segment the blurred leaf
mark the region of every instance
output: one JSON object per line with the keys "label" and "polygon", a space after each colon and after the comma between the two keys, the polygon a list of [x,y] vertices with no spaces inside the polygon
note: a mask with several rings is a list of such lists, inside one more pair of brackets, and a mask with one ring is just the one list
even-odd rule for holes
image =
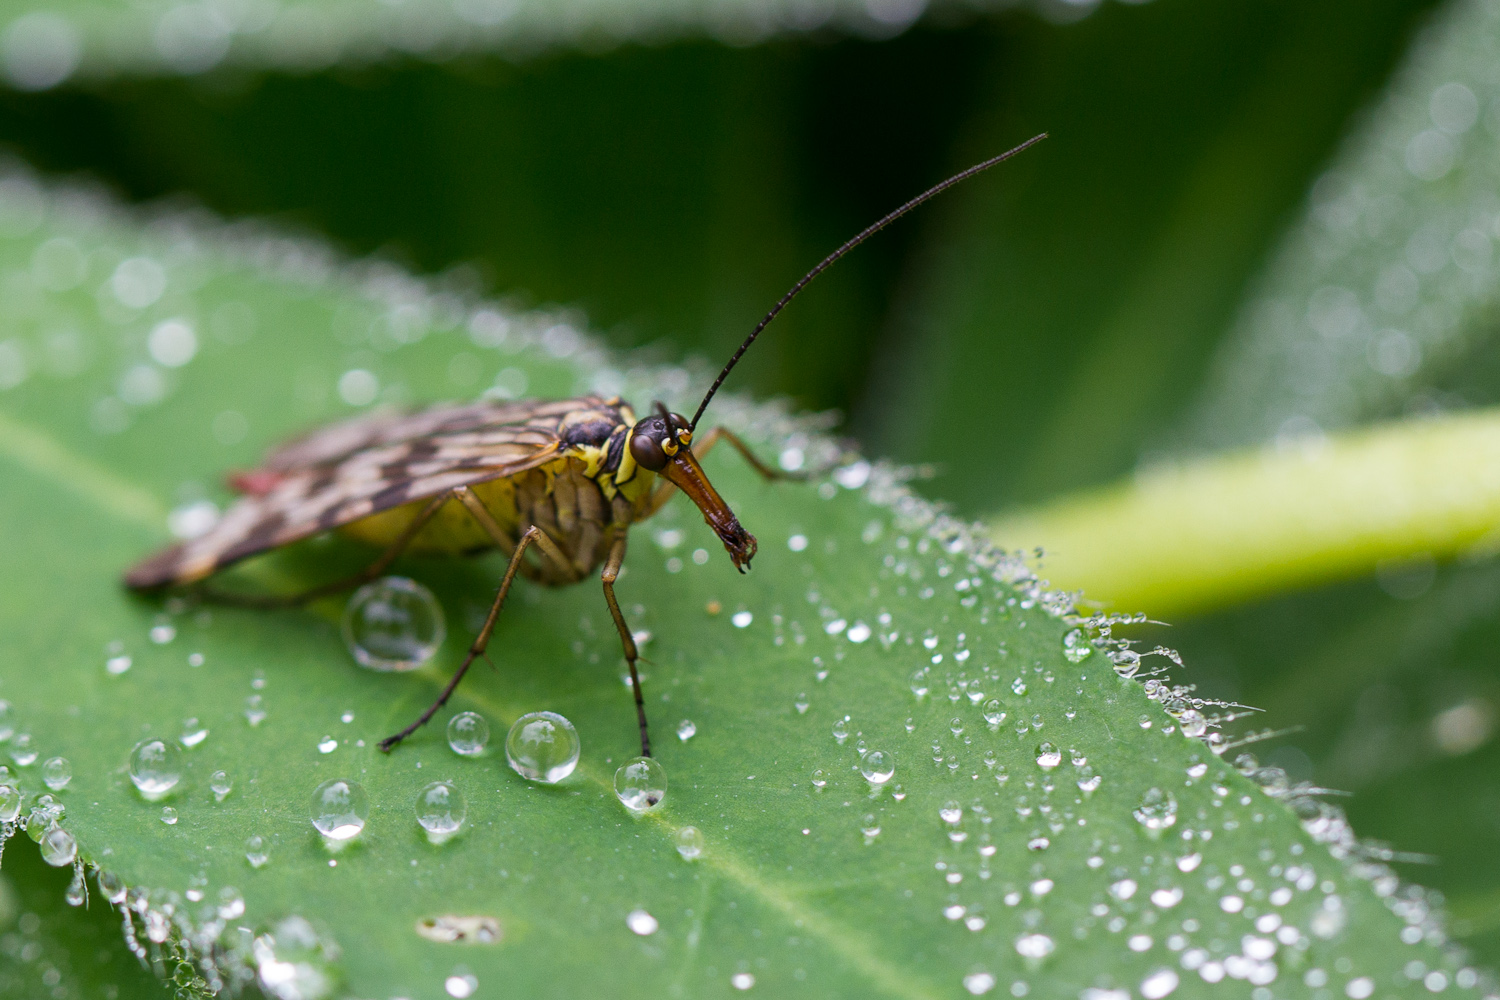
{"label": "blurred leaf", "polygon": [[94,892],[85,908],[74,909],[65,902],[65,893],[73,874],[70,869],[50,868],[43,863],[36,846],[22,836],[6,844],[0,888],[0,994],[5,1000],[33,1000],[38,997],[105,998],[112,1000],[161,1000],[167,993],[162,984],[124,948],[119,916]]}
{"label": "blurred leaf", "polygon": [[[457,758],[434,725],[387,758],[372,746],[432,698],[485,608],[497,561],[406,563],[440,595],[452,628],[436,664],[409,675],[376,675],[354,667],[337,633],[338,602],[283,615],[157,604],[121,592],[118,571],[162,537],[167,511],[222,495],[203,483],[306,421],[349,411],[333,394],[350,370],[392,402],[440,397],[478,372],[544,397],[609,386],[680,401],[701,383],[677,369],[612,368],[576,330],[550,317],[483,310],[388,267],[345,268],[316,245],[173,217],[140,226],[97,198],[45,191],[15,173],[0,179],[0,283],[6,290],[0,534],[7,557],[0,692],[41,758],[66,755],[74,777],[58,795],[83,857],[135,886],[130,918],[148,956],[214,949],[220,965],[199,972],[234,979],[254,957],[265,986],[288,996],[287,975],[331,976],[351,995],[451,996],[498,983],[520,995],[584,994],[608,977],[613,995],[716,994],[947,996],[996,990],[1068,997],[1115,988],[1163,997],[1188,977],[1316,982],[1356,994],[1426,994],[1403,970],[1416,960],[1467,989],[1479,980],[1448,948],[1430,899],[1414,920],[1394,878],[1352,839],[1337,810],[1262,773],[1236,774],[1178,724],[1218,738],[1219,706],[1191,702],[1148,669],[1149,687],[1116,675],[1137,668],[1121,640],[1084,631],[1055,596],[901,489],[888,470],[849,465],[834,484],[766,487],[726,450],[711,457],[709,470],[763,542],[755,576],[735,575],[695,516],[678,506],[638,536],[621,592],[634,626],[650,631],[647,689],[671,792],[662,813],[635,821],[615,801],[608,776],[633,747],[633,721],[597,590],[524,588],[507,610],[492,650],[500,672],[477,671],[452,706],[483,711],[500,734],[525,709],[561,709],[584,740],[580,770],[557,787],[530,786],[490,756]],[[307,822],[311,787],[330,777],[354,778],[370,791],[370,821],[356,844],[330,855]],[[132,743],[203,728],[169,800],[142,802],[125,770]],[[436,847],[420,837],[412,806],[422,785],[451,778],[468,797],[467,832]],[[331,574],[358,555],[349,545],[308,543],[246,571],[292,582]],[[821,440],[776,411],[727,398],[715,413],[776,444],[818,450]],[[503,935],[497,944],[443,945],[420,935],[418,921],[450,915],[494,917]],[[899,787],[869,788],[859,750],[891,754]],[[28,796],[43,790],[17,732],[8,748]],[[703,831],[704,855],[688,862],[673,847],[687,823]],[[265,837],[270,862],[247,866],[246,835]],[[221,767],[235,783],[221,803],[207,785]],[[696,735],[670,740],[677,719],[695,722]],[[268,715],[250,725],[246,698]]]}
{"label": "blurred leaf", "polygon": [[1454,0],[1421,36],[1388,91],[1371,110],[1312,189],[1301,220],[1287,233],[1210,373],[1182,435],[1188,446],[1218,447],[1341,428],[1403,412],[1426,412],[1500,400],[1493,346],[1499,270],[1492,247],[1500,215],[1500,84],[1492,71],[1500,52],[1500,12],[1487,3]]}
{"label": "blurred leaf", "polygon": [[[137,199],[186,193],[224,215],[270,215],[326,234],[357,253],[377,252],[528,304],[576,305],[621,349],[670,338],[672,355],[725,359],[756,321],[818,259],[869,222],[941,176],[952,133],[975,101],[973,79],[991,55],[990,31],[922,29],[883,44],[853,41],[732,48],[705,42],[624,48],[602,55],[560,53],[512,64],[489,58],[438,66],[410,62],[311,76],[267,75],[233,79],[119,81],[37,95],[0,92],[0,136],[37,167],[56,172],[87,170]],[[880,325],[914,229],[896,226],[823,277],[746,360],[739,377],[764,394],[792,394],[806,409],[850,408],[877,345],[869,332]]]}
{"label": "blurred leaf", "polygon": [[1386,73],[1420,4],[1394,0],[1357,6],[1249,1],[1207,4],[1168,1],[1141,8],[1112,7],[1065,31],[1011,22],[974,119],[950,156],[952,167],[1043,128],[1054,136],[1032,155],[932,208],[885,338],[882,362],[859,416],[872,449],[942,466],[933,490],[968,511],[989,512],[1111,479],[1132,467],[1143,449],[1177,419],[1186,393],[1196,385],[1252,269],[1352,112]]}
{"label": "blurred leaf", "polygon": [[1188,615],[1336,579],[1371,575],[1377,568],[1409,561],[1492,555],[1500,544],[1500,485],[1493,471],[1500,462],[1500,413],[1486,411],[1460,416],[1403,421],[1297,448],[1255,450],[1156,468],[1112,486],[1059,498],[1045,506],[1009,516],[992,525],[992,538],[1006,547],[1040,546],[1046,553],[1046,575],[1055,587],[1087,590],[1117,608],[1150,608],[1159,616]]}
{"label": "blurred leaf", "polygon": [[[399,56],[442,62],[465,52],[492,51],[518,57],[562,44],[597,51],[628,43],[652,43],[684,37],[709,37],[726,44],[750,45],[784,33],[849,32],[876,38],[897,35],[924,13],[926,3],[837,0],[813,3],[783,3],[754,0],[408,0],[394,4],[359,0],[304,0],[292,4],[261,3],[217,4],[96,0],[20,0],[9,5],[0,34],[0,70],[11,85],[26,91],[46,90],[74,78],[95,80],[122,75],[199,75],[227,66],[306,72]],[[944,5],[960,15],[976,6],[1007,6],[1006,0]]]}

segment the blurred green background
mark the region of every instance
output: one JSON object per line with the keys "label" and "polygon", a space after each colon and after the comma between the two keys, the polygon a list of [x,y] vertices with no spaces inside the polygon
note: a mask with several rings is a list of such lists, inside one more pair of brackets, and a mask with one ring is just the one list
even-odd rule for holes
{"label": "blurred green background", "polygon": [[[1051,141],[905,221],[840,264],[791,307],[738,372],[736,387],[846,414],[843,428],[871,454],[936,466],[923,491],[976,519],[1127,475],[1143,461],[1216,442],[1193,416],[1213,403],[1241,310],[1290,232],[1317,209],[1308,192],[1351,134],[1373,143],[1430,18],[1464,14],[1423,0],[1311,4],[1281,0],[1160,0],[1097,7],[979,13],[941,7],[896,36],[874,40],[831,28],[735,46],[686,33],[654,44],[577,44],[511,58],[473,50],[444,61],[395,56],[306,74],[263,69],[242,58],[200,76],[91,74],[42,92],[0,91],[0,144],[49,175],[84,175],[133,200],[185,199],[230,217],[260,217],[526,304],[574,304],[613,346],[719,361],[787,287],[832,247],[900,201],[949,173],[1045,129]],[[1417,567],[1219,610],[1149,636],[1181,651],[1201,692],[1266,708],[1265,724],[1294,732],[1255,749],[1294,778],[1355,792],[1346,806],[1358,832],[1432,859],[1400,870],[1450,896],[1456,934],[1490,967],[1500,959],[1500,750],[1490,739],[1500,698],[1500,566],[1481,563]],[[1471,335],[1431,380],[1398,383],[1395,401],[1351,413],[1345,425],[1423,408],[1438,393],[1446,409],[1500,402],[1490,340],[1493,310],[1463,320]],[[1451,739],[1453,709],[1474,722],[1467,741]],[[1248,424],[1216,443],[1266,440]],[[1492,276],[1470,296],[1483,303],[1495,298]]]}

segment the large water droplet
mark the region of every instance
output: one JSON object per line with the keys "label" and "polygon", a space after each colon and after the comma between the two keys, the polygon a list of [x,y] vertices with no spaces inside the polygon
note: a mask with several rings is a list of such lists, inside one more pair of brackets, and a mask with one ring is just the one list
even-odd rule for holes
{"label": "large water droplet", "polygon": [[632,813],[641,814],[655,810],[664,800],[667,789],[667,775],[661,764],[652,758],[636,757],[618,768],[614,777],[614,786],[617,797]]}
{"label": "large water droplet", "polygon": [[1025,680],[1020,677],[1016,677],[1011,684],[1011,688],[1014,694],[1018,696],[1024,696],[1027,691],[1027,686]]}
{"label": "large water droplet", "polygon": [[1140,805],[1135,809],[1133,814],[1137,821],[1148,830],[1157,831],[1168,828],[1176,823],[1177,802],[1172,794],[1157,787],[1151,787],[1143,795]]}
{"label": "large water droplet", "polygon": [[439,781],[429,784],[420,791],[416,801],[416,816],[419,823],[426,832],[429,840],[438,843],[450,838],[460,830],[466,818],[467,806],[463,794],[451,783]]}
{"label": "large water droplet", "polygon": [[548,711],[523,714],[510,728],[506,741],[506,755],[511,768],[528,780],[551,784],[560,782],[573,772],[579,760],[581,745],[577,731],[571,722],[559,714]]}
{"label": "large water droplet", "polygon": [[130,756],[129,771],[131,779],[143,797],[152,801],[166,797],[180,781],[182,752],[175,743],[157,739],[147,739],[135,745]]}
{"label": "large water droplet", "polygon": [[697,730],[696,724],[692,721],[688,719],[682,719],[676,727],[676,733],[679,739],[684,742],[690,739],[696,734]]}
{"label": "large water droplet", "polygon": [[55,791],[63,789],[70,783],[72,776],[72,768],[70,762],[65,758],[59,756],[50,758],[42,764],[42,775],[44,783],[51,789]]}
{"label": "large water droplet", "polygon": [[686,860],[694,860],[702,855],[705,844],[703,835],[696,827],[686,826],[677,831],[673,838],[678,853]]}
{"label": "large water droplet", "polygon": [[864,777],[873,784],[883,784],[893,777],[895,766],[892,756],[883,751],[877,750],[871,750],[865,754],[860,763],[860,770]]}
{"label": "large water droplet", "polygon": [[77,855],[77,843],[73,835],[63,828],[54,826],[48,830],[39,842],[42,858],[49,866],[62,867],[72,864]]}
{"label": "large water droplet", "polygon": [[1042,742],[1036,750],[1036,763],[1044,770],[1051,770],[1059,765],[1062,759],[1061,751],[1055,746],[1049,742]]}
{"label": "large water droplet", "polygon": [[368,816],[368,798],[362,784],[344,779],[332,779],[319,784],[311,795],[309,816],[314,827],[329,841],[336,843],[349,841],[361,832]]}
{"label": "large water droplet", "polygon": [[473,757],[483,754],[487,746],[490,736],[489,724],[483,715],[472,711],[464,711],[453,716],[449,721],[447,727],[447,740],[450,747],[454,752],[462,756]]}
{"label": "large water droplet", "polygon": [[349,599],[343,621],[343,633],[347,647],[359,665],[378,671],[404,671],[418,668],[438,650],[445,636],[445,622],[441,607],[431,592],[419,583],[403,577],[386,577],[358,589]]}

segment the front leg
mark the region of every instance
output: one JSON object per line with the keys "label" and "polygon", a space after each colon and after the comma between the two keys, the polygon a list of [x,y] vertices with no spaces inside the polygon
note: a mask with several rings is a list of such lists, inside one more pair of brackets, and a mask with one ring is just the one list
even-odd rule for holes
{"label": "front leg", "polygon": [[619,575],[626,552],[627,542],[626,532],[622,529],[612,545],[601,575],[604,595],[620,637],[630,676],[638,718],[642,757],[651,757],[647,717],[644,708],[643,694],[636,664],[639,658],[637,646],[620,610],[614,590],[614,584]]}

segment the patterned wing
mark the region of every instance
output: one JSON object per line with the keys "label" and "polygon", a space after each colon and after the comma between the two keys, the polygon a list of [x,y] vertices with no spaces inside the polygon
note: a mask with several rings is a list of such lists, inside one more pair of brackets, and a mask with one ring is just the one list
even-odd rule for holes
{"label": "patterned wing", "polygon": [[273,451],[261,468],[243,478],[256,484],[252,492],[235,503],[209,532],[164,550],[132,568],[125,576],[126,586],[141,589],[198,581],[241,559],[412,501],[436,496],[455,487],[512,475],[554,459],[561,446],[558,430],[562,416],[599,401],[587,400],[499,405],[442,406],[407,415],[372,415],[325,428]]}

